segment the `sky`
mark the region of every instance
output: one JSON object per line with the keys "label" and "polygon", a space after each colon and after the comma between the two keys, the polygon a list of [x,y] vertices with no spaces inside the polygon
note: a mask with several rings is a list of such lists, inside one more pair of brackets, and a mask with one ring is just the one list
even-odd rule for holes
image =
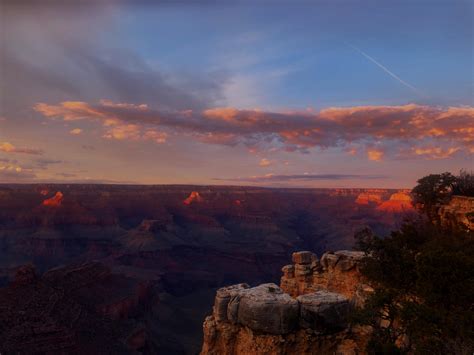
{"label": "sky", "polygon": [[0,183],[28,183],[35,182],[252,185],[280,187],[364,187],[411,188],[424,174],[474,169],[474,113],[473,2],[460,0],[434,0],[232,1],[78,1],[0,0]]}

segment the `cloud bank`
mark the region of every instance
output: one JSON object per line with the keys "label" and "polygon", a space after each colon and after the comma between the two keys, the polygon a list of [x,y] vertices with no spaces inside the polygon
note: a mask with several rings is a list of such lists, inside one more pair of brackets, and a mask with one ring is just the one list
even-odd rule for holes
{"label": "cloud bank", "polygon": [[290,175],[282,174],[267,174],[260,176],[243,177],[227,178],[215,178],[212,180],[221,181],[227,181],[250,182],[256,183],[275,182],[305,181],[338,180],[365,179],[383,179],[387,177],[383,175],[374,175],[340,174],[288,174]]}
{"label": "cloud bank", "polygon": [[6,153],[18,153],[23,154],[38,155],[42,155],[43,151],[41,149],[22,147],[17,147],[12,144],[8,142],[0,142],[0,151]]}
{"label": "cloud bank", "polygon": [[193,139],[211,144],[232,145],[241,144],[253,149],[272,149],[306,153],[313,148],[325,149],[339,147],[353,150],[358,147],[366,151],[369,160],[379,161],[388,156],[394,158],[421,157],[429,159],[447,158],[455,154],[474,154],[474,107],[441,107],[420,105],[332,107],[316,111],[285,111],[277,112],[257,110],[242,110],[230,107],[199,110],[161,110],[151,109],[145,104],[116,103],[102,99],[97,105],[84,102],[67,101],[56,104],[37,103],[34,109],[45,117],[67,121],[94,121],[104,128],[104,138],[111,139],[154,140],[162,144],[170,134],[185,135]]}

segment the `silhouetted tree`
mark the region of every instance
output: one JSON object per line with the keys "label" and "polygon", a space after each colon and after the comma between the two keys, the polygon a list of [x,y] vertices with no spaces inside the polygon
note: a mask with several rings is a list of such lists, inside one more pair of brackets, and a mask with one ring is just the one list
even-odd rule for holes
{"label": "silhouetted tree", "polygon": [[458,195],[474,197],[474,176],[473,172],[466,172],[468,171],[461,170],[459,176],[457,176],[455,181],[453,185],[453,194]]}
{"label": "silhouetted tree", "polygon": [[417,186],[412,190],[413,202],[415,206],[428,215],[431,220],[435,219],[437,215],[436,205],[447,203],[450,199],[453,187],[457,178],[448,172],[440,174],[432,174],[422,178],[417,181]]}
{"label": "silhouetted tree", "polygon": [[448,227],[442,226],[433,215],[436,205],[447,202],[454,186],[462,186],[464,194],[472,179],[472,174],[461,173],[459,179],[448,173],[427,176],[420,179],[413,192],[416,201],[429,218],[422,215],[404,223],[398,231],[392,232],[389,238],[380,238],[363,229],[356,235],[360,249],[365,251],[367,256],[364,260],[361,270],[375,290],[362,309],[355,312],[353,321],[373,326],[373,331],[367,350],[369,354],[474,354],[474,232],[455,224]]}

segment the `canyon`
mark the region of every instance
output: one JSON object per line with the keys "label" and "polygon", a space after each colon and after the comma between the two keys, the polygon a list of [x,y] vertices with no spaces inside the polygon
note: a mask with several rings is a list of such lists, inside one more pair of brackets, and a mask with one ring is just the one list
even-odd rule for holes
{"label": "canyon", "polygon": [[[42,312],[33,299],[39,299],[50,307],[47,314],[58,334],[57,343],[74,352],[83,331],[82,323],[73,318],[64,320],[55,312],[71,302],[86,319],[103,319],[117,331],[105,338],[125,351],[150,351],[165,354],[194,354],[202,347],[202,321],[211,309],[216,289],[228,285],[245,282],[254,286],[263,283],[279,283],[281,266],[287,263],[296,250],[310,250],[320,255],[327,250],[352,249],[354,232],[366,226],[381,235],[387,235],[410,211],[403,209],[379,209],[384,202],[407,191],[380,189],[273,189],[252,187],[171,185],[167,186],[41,184],[37,185],[0,185],[0,304],[3,309],[16,308],[23,312],[28,325]],[[11,331],[3,333],[2,344],[8,344],[8,351],[22,351],[20,339],[28,335],[28,329],[14,322]],[[294,276],[281,284],[282,291],[294,295],[314,289]],[[47,343],[46,328],[38,330],[38,339],[31,346]],[[338,281],[337,277],[326,280],[324,274],[317,274],[330,290]],[[77,287],[66,282],[69,274],[78,276]],[[307,273],[306,267],[295,265],[294,274]],[[366,203],[359,203],[368,195],[379,195]],[[25,272],[27,283],[18,282],[26,264]],[[101,344],[90,342],[89,350],[100,348]],[[25,305],[16,305],[17,299],[24,299]],[[90,284],[82,284],[82,278],[90,279]],[[8,319],[17,317],[10,313],[5,313]],[[38,288],[39,294],[30,293]]]}

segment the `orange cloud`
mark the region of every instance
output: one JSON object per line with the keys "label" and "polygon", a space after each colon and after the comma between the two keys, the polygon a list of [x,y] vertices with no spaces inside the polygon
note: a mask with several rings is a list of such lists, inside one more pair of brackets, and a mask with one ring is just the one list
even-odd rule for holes
{"label": "orange cloud", "polygon": [[140,127],[135,124],[122,124],[113,126],[107,130],[103,137],[108,139],[125,140],[125,139],[130,140],[137,140],[141,138],[140,131]]}
{"label": "orange cloud", "polygon": [[[275,112],[256,110],[242,110],[230,107],[208,109],[201,112],[187,111],[156,111],[143,104],[140,105],[102,101],[97,105],[92,105],[82,102],[64,102],[57,105],[37,104],[34,109],[50,118],[60,118],[64,120],[88,119],[100,122],[106,129],[105,138],[128,139],[147,139],[149,130],[160,132],[172,131],[177,134],[184,134],[200,141],[212,144],[234,145],[241,144],[252,150],[282,149],[291,152],[307,152],[313,148],[338,148],[349,149],[355,147],[370,150],[374,144],[383,148],[383,153],[368,153],[368,158],[374,160],[390,157],[403,148],[413,157],[419,156],[441,158],[444,154],[419,154],[409,149],[416,144],[439,147],[443,151],[453,146],[459,147],[459,151],[465,154],[472,154],[474,147],[474,107],[451,107],[445,108],[412,104],[396,106],[379,106],[329,107],[318,112],[313,110]],[[158,144],[164,139],[157,139]]]}
{"label": "orange cloud", "polygon": [[157,143],[165,143],[167,139],[168,135],[164,132],[160,132],[152,129],[148,129],[143,135],[143,139],[147,140],[151,140]]}
{"label": "orange cloud", "polygon": [[36,177],[36,176],[32,169],[25,169],[20,166],[11,164],[4,165],[0,165],[0,181],[5,182],[12,182],[14,183],[20,181],[30,181]]}
{"label": "orange cloud", "polygon": [[383,159],[384,153],[382,150],[376,149],[368,149],[367,152],[367,156],[369,160],[376,161],[380,161]]}
{"label": "orange cloud", "polygon": [[271,161],[265,158],[262,158],[259,163],[259,166],[262,167],[267,167],[271,165],[272,163]]}
{"label": "orange cloud", "polygon": [[35,155],[39,155],[43,154],[43,151],[39,149],[30,148],[22,147],[16,147],[12,144],[8,142],[3,142],[1,143],[0,144],[0,151],[7,153],[19,153]]}
{"label": "orange cloud", "polygon": [[424,147],[420,148],[413,148],[413,150],[414,154],[428,158],[433,159],[443,159],[448,158],[450,157],[461,149],[462,148],[456,147],[450,147],[446,149],[445,149],[438,147]]}
{"label": "orange cloud", "polygon": [[85,102],[73,101],[66,101],[56,105],[50,105],[43,103],[39,103],[34,106],[34,109],[42,114],[46,117],[51,118],[60,118],[66,121],[72,121],[85,119],[92,118],[103,118],[108,115],[104,113],[99,109],[97,109],[90,105]]}
{"label": "orange cloud", "polygon": [[73,135],[80,135],[83,131],[83,130],[79,128],[75,128],[71,130],[70,131],[69,133]]}

